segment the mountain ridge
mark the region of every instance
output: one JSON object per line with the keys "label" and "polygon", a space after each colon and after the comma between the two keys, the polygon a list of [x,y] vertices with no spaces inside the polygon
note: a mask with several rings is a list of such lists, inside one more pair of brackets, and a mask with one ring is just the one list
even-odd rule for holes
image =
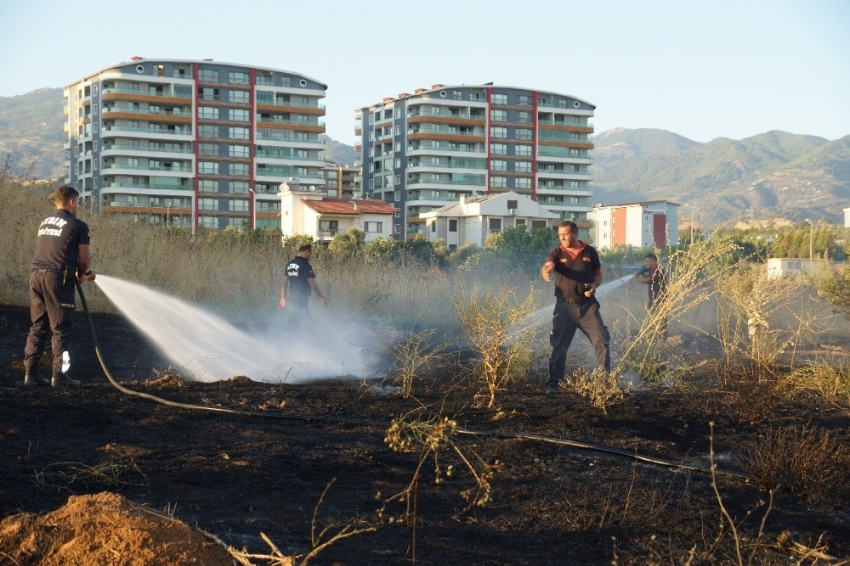
{"label": "mountain ridge", "polygon": [[[850,135],[835,140],[774,130],[739,140],[719,137],[705,143],[694,141],[673,132],[652,128],[613,128],[594,135],[593,203],[608,204],[639,202],[647,200],[666,200],[693,207],[699,222],[711,227],[739,220],[767,220],[778,218],[799,222],[806,218],[834,223],[843,222],[842,208],[850,206]],[[61,88],[42,88],[23,95],[0,98],[0,154],[13,174],[44,179],[62,179],[65,168],[63,94]],[[352,166],[357,155],[352,147],[324,135],[326,146],[321,157],[336,164]]]}

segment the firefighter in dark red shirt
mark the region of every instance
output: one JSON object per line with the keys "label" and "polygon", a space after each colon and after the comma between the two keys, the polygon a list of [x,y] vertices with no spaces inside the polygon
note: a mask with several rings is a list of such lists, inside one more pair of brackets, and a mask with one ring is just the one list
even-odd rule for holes
{"label": "firefighter in dark red shirt", "polygon": [[[24,356],[25,374],[24,385],[79,385],[80,381],[71,379],[63,369],[63,358],[68,359],[72,333],[72,325],[75,306],[75,280],[91,281],[96,278],[95,272],[90,267],[90,232],[87,224],[76,218],[79,202],[79,193],[71,186],[60,186],[54,194],[55,212],[40,223],[36,243],[36,249],[31,267],[30,283],[31,315],[32,324],[27,337]],[[46,347],[48,334],[52,334],[52,377],[49,381],[40,374],[38,367],[39,360]]]}
{"label": "firefighter in dark red shirt", "polygon": [[556,302],[553,314],[553,324],[550,340],[552,351],[549,361],[547,393],[557,392],[560,380],[565,376],[567,352],[576,331],[580,330],[589,340],[594,348],[598,367],[607,372],[611,371],[609,342],[610,334],[599,313],[600,306],[594,294],[603,280],[600,260],[595,248],[578,239],[578,228],[574,221],[564,221],[559,224],[558,235],[561,245],[550,252],[541,270],[541,276],[546,282],[551,281],[551,274],[555,272],[555,290]]}

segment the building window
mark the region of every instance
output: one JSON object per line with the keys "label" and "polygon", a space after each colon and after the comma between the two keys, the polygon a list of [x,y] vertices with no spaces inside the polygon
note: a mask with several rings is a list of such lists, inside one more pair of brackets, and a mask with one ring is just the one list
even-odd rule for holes
{"label": "building window", "polygon": [[374,221],[368,221],[364,223],[364,231],[367,233],[380,233],[383,231],[382,226],[382,222]]}
{"label": "building window", "polygon": [[528,157],[532,156],[532,146],[526,145],[515,145],[515,155],[519,156]]}
{"label": "building window", "polygon": [[217,211],[219,206],[219,200],[214,198],[198,198],[198,209],[208,211]]}
{"label": "building window", "polygon": [[249,129],[242,127],[229,127],[228,130],[228,139],[236,139],[249,140]]}
{"label": "building window", "polygon": [[250,201],[242,199],[229,199],[229,211],[234,212],[249,212],[250,208]]}
{"label": "building window", "polygon": [[531,178],[523,177],[516,177],[515,180],[515,188],[523,190],[527,189],[531,189]]}
{"label": "building window", "polygon": [[494,93],[491,100],[492,104],[503,105],[508,105],[508,96],[505,94],[498,94]]}
{"label": "building window", "polygon": [[198,165],[199,174],[212,174],[217,175],[219,172],[219,163],[215,162],[205,162],[201,161]]}
{"label": "building window", "polygon": [[516,105],[519,106],[531,106],[532,104],[532,100],[531,96],[527,95],[518,95]]}
{"label": "building window", "polygon": [[397,202],[401,200],[401,198],[400,191],[394,191],[394,201]]}
{"label": "building window", "polygon": [[395,159],[394,166],[396,168],[401,168],[401,159]]}
{"label": "building window", "polygon": [[239,85],[249,85],[249,74],[245,72],[236,72],[232,71],[228,73],[229,83]]}
{"label": "building window", "polygon": [[505,110],[491,110],[490,115],[491,121],[498,122],[508,122],[508,112]]}
{"label": "building window", "polygon": [[501,231],[502,227],[502,218],[488,218],[489,228],[490,232],[497,231],[495,232]]}
{"label": "building window", "polygon": [[516,122],[527,124],[532,122],[531,112],[520,111],[522,112],[518,112]]}
{"label": "building window", "polygon": [[199,69],[199,82],[215,83],[219,83],[219,71],[210,69]]}
{"label": "building window", "polygon": [[452,93],[452,98],[455,100],[463,100],[463,93],[462,91],[454,90]]}
{"label": "building window", "polygon": [[368,124],[374,124],[374,115],[370,113],[368,117]]}
{"label": "building window", "polygon": [[458,230],[458,220],[456,219],[449,219],[448,225],[449,223],[448,231],[451,232],[457,232]]}
{"label": "building window", "polygon": [[490,187],[499,188],[507,188],[507,178],[500,176],[490,176]]}
{"label": "building window", "polygon": [[490,145],[490,153],[496,155],[507,155],[507,144],[494,143]]}
{"label": "building window", "polygon": [[199,119],[216,120],[219,118],[219,109],[215,107],[208,107],[201,106],[199,109]]}
{"label": "building window", "polygon": [[245,163],[229,163],[229,174],[237,176],[247,176],[250,174],[249,169],[249,164]]}
{"label": "building window", "polygon": [[199,125],[199,138],[205,138],[214,139],[220,137],[219,130],[218,126],[206,125]]}
{"label": "building window", "polygon": [[507,161],[503,160],[491,160],[490,165],[490,171],[507,171]]}
{"label": "building window", "polygon": [[229,156],[236,158],[250,158],[250,149],[248,146],[236,145],[229,145]]}
{"label": "building window", "polygon": [[[219,145],[214,143],[198,143],[198,151],[199,155],[204,156],[219,156]],[[210,137],[208,136],[200,136],[203,137]],[[202,128],[205,126],[201,126]]]}
{"label": "building window", "polygon": [[400,224],[394,224],[393,230],[394,234],[400,234]]}
{"label": "building window", "polygon": [[229,109],[229,118],[231,121],[246,122],[250,122],[250,117],[248,109]]}
{"label": "building window", "polygon": [[200,179],[199,182],[199,192],[206,193],[219,193],[219,180]]}
{"label": "building window", "polygon": [[507,138],[507,134],[508,130],[504,127],[490,127],[490,134],[491,138],[502,139]]}
{"label": "building window", "polygon": [[245,90],[231,90],[229,95],[230,99],[230,102],[236,103],[247,104],[250,102],[250,97],[249,99],[250,92]]}
{"label": "building window", "polygon": [[531,173],[532,169],[532,163],[524,161],[515,161],[515,171],[519,173]]}

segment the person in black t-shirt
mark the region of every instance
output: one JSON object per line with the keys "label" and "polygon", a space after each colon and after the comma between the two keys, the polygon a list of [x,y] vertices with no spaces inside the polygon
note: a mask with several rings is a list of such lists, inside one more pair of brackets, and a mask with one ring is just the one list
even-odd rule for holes
{"label": "person in black t-shirt", "polygon": [[309,299],[312,293],[327,307],[327,302],[315,280],[315,273],[309,261],[312,255],[312,245],[304,244],[299,247],[298,254],[287,264],[283,278],[281,289],[281,297],[279,303],[279,309],[285,309],[291,312],[291,322],[294,328],[300,328],[309,318]]}
{"label": "person in black t-shirt", "polygon": [[[647,309],[652,310],[658,300],[666,290],[666,281],[664,273],[659,265],[657,255],[649,253],[645,257],[645,265],[643,269],[634,275],[634,279],[639,282],[648,285],[648,296]],[[662,335],[666,340],[667,334],[667,325],[666,320],[661,323],[660,330]]]}
{"label": "person in black t-shirt", "polygon": [[[40,224],[36,241],[36,249],[31,267],[30,283],[31,315],[32,324],[27,337],[24,356],[25,374],[24,385],[79,385],[80,381],[71,379],[62,369],[64,352],[68,352],[71,341],[73,316],[75,308],[75,283],[78,279],[82,281],[93,281],[96,276],[90,265],[90,232],[87,224],[76,218],[79,194],[72,186],[60,186],[54,194],[55,212]],[[38,362],[46,346],[48,333],[52,333],[52,378],[49,382],[38,370]]]}
{"label": "person in black t-shirt", "polygon": [[610,351],[610,334],[601,317],[595,292],[603,280],[601,265],[596,249],[578,239],[578,227],[572,220],[559,223],[558,234],[561,245],[550,252],[541,270],[541,276],[546,282],[551,281],[551,274],[555,272],[555,290],[556,302],[553,314],[553,324],[550,340],[552,351],[549,361],[549,374],[547,384],[547,393],[556,392],[561,379],[565,376],[567,352],[576,331],[580,330],[589,340],[594,348],[598,367],[607,372],[611,372]]}

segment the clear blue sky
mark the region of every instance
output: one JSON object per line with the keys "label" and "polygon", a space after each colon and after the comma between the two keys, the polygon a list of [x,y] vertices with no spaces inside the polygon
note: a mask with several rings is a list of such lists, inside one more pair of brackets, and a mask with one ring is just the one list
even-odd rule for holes
{"label": "clear blue sky", "polygon": [[147,0],[132,4],[103,0],[0,0],[0,97],[17,96],[42,87],[62,87],[82,77],[133,57],[215,60],[296,71],[327,83],[327,134],[340,141],[353,144],[353,111],[394,95],[434,84],[478,84],[487,82],[561,92],[596,104],[596,132],[617,127],[666,129],[702,143],[718,137],[741,139],[774,129],[835,139],[850,134],[850,0],[489,0],[429,0],[421,2],[254,0],[192,2],[181,0]]}

